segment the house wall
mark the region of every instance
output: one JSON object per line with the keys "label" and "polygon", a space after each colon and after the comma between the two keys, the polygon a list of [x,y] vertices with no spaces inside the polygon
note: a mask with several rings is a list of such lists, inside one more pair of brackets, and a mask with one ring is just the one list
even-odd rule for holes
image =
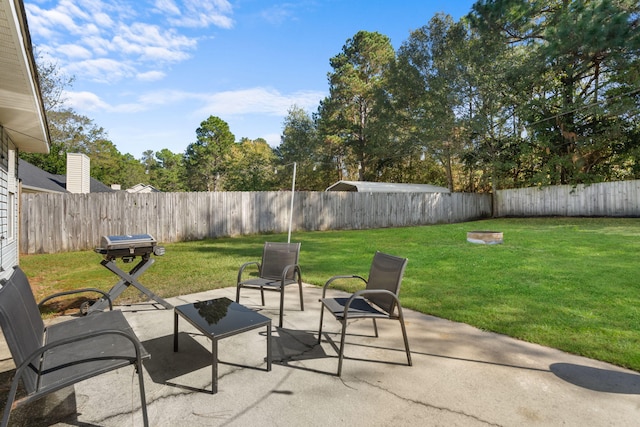
{"label": "house wall", "polygon": [[17,155],[15,147],[4,128],[0,124],[0,279],[9,277],[12,271],[13,266],[18,265],[18,239],[19,233],[17,232],[18,220],[18,203],[19,199],[17,173]]}

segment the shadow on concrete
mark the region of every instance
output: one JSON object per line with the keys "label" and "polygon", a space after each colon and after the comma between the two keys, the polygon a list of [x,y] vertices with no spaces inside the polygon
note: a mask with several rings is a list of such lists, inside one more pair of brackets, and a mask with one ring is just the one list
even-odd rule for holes
{"label": "shadow on concrete", "polygon": [[[146,350],[151,354],[151,358],[144,360],[143,362],[147,371],[153,382],[177,387],[192,391],[207,391],[203,389],[191,387],[177,382],[179,378],[204,368],[211,367],[212,363],[212,357],[211,353],[193,338],[191,333],[181,332],[178,335],[180,345],[178,353],[173,351],[173,335],[168,335],[144,341],[142,343]],[[210,387],[211,383],[209,380],[208,384]]]}
{"label": "shadow on concrete", "polygon": [[[95,424],[78,422],[77,404],[74,386],[72,385],[56,392],[46,395],[39,399],[12,410],[9,425],[13,427],[43,427],[62,422],[68,425],[87,427],[97,427]],[[4,409],[10,386],[16,371],[14,368],[0,373],[0,414]],[[19,385],[16,397],[18,399],[26,395],[24,388]]]}
{"label": "shadow on concrete", "polygon": [[290,361],[297,361],[323,358],[328,357],[320,345],[318,345],[316,336],[311,332],[303,330],[298,330],[283,328],[278,328],[272,338],[272,357],[274,362],[282,364],[286,364]]}
{"label": "shadow on concrete", "polygon": [[[296,362],[301,362],[318,359],[329,358],[330,356],[326,354],[321,346],[317,344],[317,339],[313,332],[308,331],[283,328],[276,328],[276,332],[272,336],[272,344],[271,349],[273,362],[280,365],[313,373],[328,375],[333,375],[332,373],[318,370]],[[285,393],[274,391],[274,393],[286,394]]]}
{"label": "shadow on concrete", "polygon": [[595,391],[623,394],[640,394],[640,375],[636,374],[616,371],[574,364],[568,363],[556,363],[549,366],[550,370],[558,377],[575,385]]}

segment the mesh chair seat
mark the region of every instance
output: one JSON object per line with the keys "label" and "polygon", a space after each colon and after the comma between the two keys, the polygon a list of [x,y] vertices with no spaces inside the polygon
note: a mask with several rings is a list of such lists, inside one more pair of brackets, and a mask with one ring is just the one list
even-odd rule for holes
{"label": "mesh chair seat", "polygon": [[[347,318],[367,318],[371,317],[382,318],[389,318],[389,314],[378,309],[363,298],[355,298],[350,305],[347,314]],[[325,309],[332,313],[337,319],[342,319],[344,316],[345,305],[351,299],[347,297],[345,298],[336,298],[326,299],[323,301]]]}
{"label": "mesh chair seat", "polygon": [[[249,279],[243,280],[239,283],[244,287],[271,287],[278,288],[283,285],[283,279],[256,278]],[[297,283],[297,279],[284,279],[284,286]]]}

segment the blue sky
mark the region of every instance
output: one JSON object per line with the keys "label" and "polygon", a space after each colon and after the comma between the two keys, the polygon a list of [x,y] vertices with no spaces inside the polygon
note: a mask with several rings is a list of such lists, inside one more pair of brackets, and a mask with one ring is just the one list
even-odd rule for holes
{"label": "blue sky", "polygon": [[66,95],[67,104],[102,127],[121,153],[129,153],[139,159],[146,150],[158,151],[165,148],[175,153],[183,153],[189,144],[195,142],[195,131],[201,122],[213,114],[227,122],[236,138],[264,138],[274,147],[279,144],[283,120],[291,106],[296,105],[314,113],[320,102],[328,93],[327,73],[331,71],[329,60],[341,51],[346,41],[361,30],[376,31],[388,36],[396,50],[412,31],[426,24],[435,13],[444,12],[457,19],[469,12],[474,1],[456,0],[445,2],[426,0],[303,0],[287,1],[251,0],[24,0],[32,41],[39,54],[56,64],[64,74],[76,78]]}

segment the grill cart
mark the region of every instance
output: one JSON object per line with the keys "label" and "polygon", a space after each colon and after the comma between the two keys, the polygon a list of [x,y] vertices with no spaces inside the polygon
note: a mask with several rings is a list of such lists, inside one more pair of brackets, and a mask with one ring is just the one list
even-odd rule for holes
{"label": "grill cart", "polygon": [[[133,286],[149,298],[154,300],[167,309],[173,308],[173,306],[142,285],[137,279],[156,261],[150,255],[160,256],[165,254],[165,248],[157,245],[157,241],[150,234],[137,234],[135,235],[109,236],[102,236],[100,247],[93,249],[97,253],[103,255],[102,265],[121,279],[107,292],[112,302],[130,286]],[[82,311],[88,313],[95,311],[101,311],[108,307],[108,302],[107,298],[101,298],[89,307],[84,307]],[[116,264],[116,259],[121,259],[125,264],[133,262],[136,257],[140,257],[140,261],[127,273]]]}

